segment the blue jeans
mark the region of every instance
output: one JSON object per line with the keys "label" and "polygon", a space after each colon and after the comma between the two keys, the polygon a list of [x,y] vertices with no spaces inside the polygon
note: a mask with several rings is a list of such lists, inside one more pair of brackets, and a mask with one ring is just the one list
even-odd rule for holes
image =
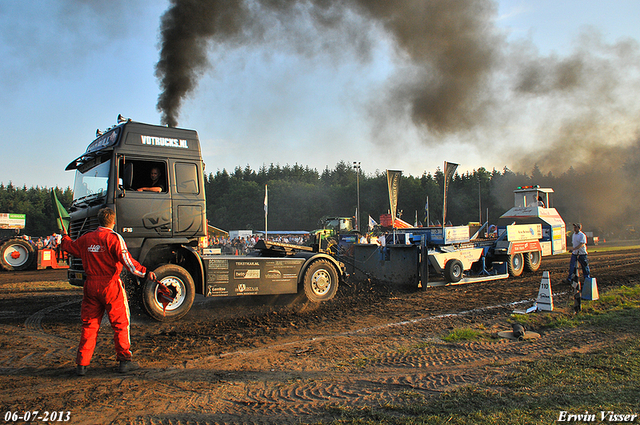
{"label": "blue jeans", "polygon": [[568,280],[571,281],[575,274],[576,262],[579,262],[582,268],[583,276],[585,279],[590,277],[590,271],[588,257],[586,254],[577,255],[573,254],[572,253],[569,268],[569,273]]}

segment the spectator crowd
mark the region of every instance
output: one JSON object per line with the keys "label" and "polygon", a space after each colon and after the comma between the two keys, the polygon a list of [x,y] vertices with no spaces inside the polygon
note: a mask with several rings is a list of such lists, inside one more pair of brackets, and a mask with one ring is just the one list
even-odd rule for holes
{"label": "spectator crowd", "polygon": [[[264,239],[263,235],[256,234],[246,237],[239,237],[231,238],[227,236],[219,236],[209,235],[208,248],[220,248],[223,254],[242,255],[246,254],[253,249],[255,245],[259,240]],[[279,242],[300,245],[308,245],[313,236],[307,234],[298,235],[290,234],[275,234],[271,235],[267,234],[267,240],[273,242]]]}

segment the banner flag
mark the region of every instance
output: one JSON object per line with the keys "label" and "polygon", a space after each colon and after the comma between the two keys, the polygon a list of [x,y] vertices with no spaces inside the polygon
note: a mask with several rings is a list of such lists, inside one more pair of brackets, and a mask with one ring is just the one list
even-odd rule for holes
{"label": "banner flag", "polygon": [[369,214],[369,223],[368,225],[369,231],[372,231],[377,224],[378,226],[378,224]]}
{"label": "banner flag", "polygon": [[387,178],[389,195],[390,203],[390,208],[392,220],[392,224],[396,218],[397,205],[398,201],[398,194],[400,179],[402,172],[394,170],[387,170]]}
{"label": "banner flag", "polygon": [[55,189],[52,189],[52,199],[53,205],[56,210],[57,214],[56,222],[58,226],[59,231],[64,234],[68,234],[68,230],[70,222],[70,217],[68,213],[64,207],[57,198],[55,191]]}
{"label": "banner flag", "polygon": [[458,164],[445,161],[444,166],[444,185],[443,208],[443,226],[447,225],[446,224],[447,202],[447,192],[449,181],[455,173],[458,166]]}
{"label": "banner flag", "polygon": [[445,183],[452,178],[455,173],[458,166],[458,164],[445,161],[444,165],[445,169],[444,168],[445,179]]}

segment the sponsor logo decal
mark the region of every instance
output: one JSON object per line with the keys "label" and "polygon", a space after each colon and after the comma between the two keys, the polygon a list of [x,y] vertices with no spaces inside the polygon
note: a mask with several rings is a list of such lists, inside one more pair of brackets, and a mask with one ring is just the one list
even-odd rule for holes
{"label": "sponsor logo decal", "polygon": [[270,270],[266,272],[266,278],[274,279],[278,279],[282,277],[282,273],[278,270]]}
{"label": "sponsor logo decal", "polygon": [[254,292],[252,293],[258,292],[258,287],[253,287],[247,286],[244,284],[239,284],[236,289],[236,292],[242,293],[247,292]]}
{"label": "sponsor logo decal", "polygon": [[87,249],[90,253],[91,252],[95,253],[104,251],[103,247],[101,245],[95,244],[87,247]]}
{"label": "sponsor logo decal", "polygon": [[260,270],[258,269],[252,269],[250,270],[235,270],[234,274],[234,278],[239,279],[259,279],[260,277]]}

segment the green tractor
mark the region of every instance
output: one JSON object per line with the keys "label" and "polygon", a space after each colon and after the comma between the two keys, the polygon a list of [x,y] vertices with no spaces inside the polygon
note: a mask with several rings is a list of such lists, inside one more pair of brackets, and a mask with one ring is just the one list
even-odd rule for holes
{"label": "green tractor", "polygon": [[323,217],[319,223],[323,228],[315,230],[311,233],[315,236],[316,243],[319,244],[321,250],[328,252],[335,255],[346,252],[349,246],[357,242],[358,238],[358,234],[354,227],[354,217]]}

